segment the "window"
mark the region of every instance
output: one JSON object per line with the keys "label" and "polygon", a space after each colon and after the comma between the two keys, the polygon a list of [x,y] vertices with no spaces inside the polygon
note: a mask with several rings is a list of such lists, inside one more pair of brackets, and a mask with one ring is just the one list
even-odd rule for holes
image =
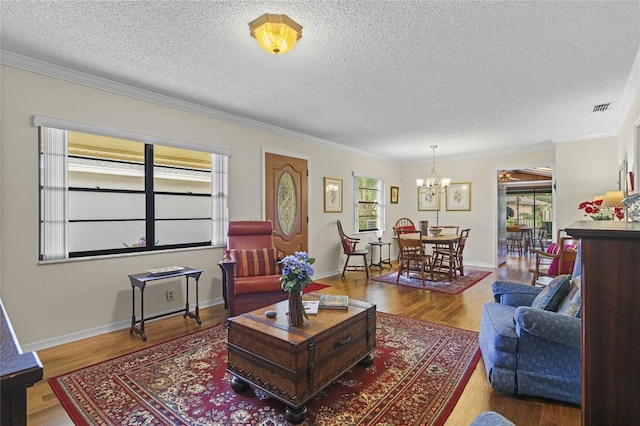
{"label": "window", "polygon": [[[151,137],[146,141],[144,136],[113,131],[116,136],[105,135],[108,131],[101,130],[100,134],[69,129],[64,126],[93,129],[88,126],[35,117],[34,121],[40,128],[40,260],[57,260],[79,257],[224,244],[227,220],[227,154],[193,149],[193,144],[161,140]],[[49,126],[41,125],[44,120]]]}
{"label": "window", "polygon": [[553,208],[551,187],[540,187],[542,188],[519,189],[507,189],[507,226],[518,224],[526,225],[534,228],[544,227],[547,231],[547,235],[551,236],[552,228]]}
{"label": "window", "polygon": [[372,176],[362,175],[354,173],[354,181],[356,206],[355,206],[357,227],[356,232],[360,232],[384,230],[384,214],[385,210],[384,199],[384,180],[380,178]]}

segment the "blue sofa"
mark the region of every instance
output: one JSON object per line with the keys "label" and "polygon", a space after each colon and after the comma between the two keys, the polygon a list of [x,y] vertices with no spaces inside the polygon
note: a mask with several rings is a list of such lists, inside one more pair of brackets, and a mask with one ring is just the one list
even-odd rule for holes
{"label": "blue sofa", "polygon": [[496,412],[492,411],[487,411],[478,415],[472,422],[469,426],[516,426],[515,424],[507,419],[503,416]]}
{"label": "blue sofa", "polygon": [[520,283],[497,281],[493,283],[494,302],[485,303],[483,309],[479,342],[490,386],[495,390],[517,395],[529,395],[559,400],[577,404],[581,403],[581,318],[530,307],[535,298],[543,289]]}

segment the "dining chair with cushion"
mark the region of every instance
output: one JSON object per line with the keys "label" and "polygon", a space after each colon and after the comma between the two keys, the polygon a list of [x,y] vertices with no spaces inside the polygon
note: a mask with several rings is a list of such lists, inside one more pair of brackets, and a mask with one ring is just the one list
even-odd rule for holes
{"label": "dining chair with cushion", "polygon": [[431,261],[432,259],[431,255],[425,253],[422,241],[422,233],[418,231],[414,232],[405,232],[398,235],[399,254],[398,259],[399,270],[397,276],[396,282],[399,282],[400,276],[405,272],[409,278],[410,272],[419,272],[423,288],[425,285],[425,273],[429,272],[432,282],[434,279]]}
{"label": "dining chair with cushion", "polygon": [[393,227],[394,231],[397,229],[404,230],[408,230],[415,231],[416,229],[414,223],[411,219],[403,217],[403,218],[398,219]]}
{"label": "dining chair with cushion", "polygon": [[[412,233],[417,231],[417,230],[412,220],[408,218],[399,218],[393,227],[394,233],[394,238],[397,242],[398,235],[405,233]],[[400,248],[398,243],[397,250],[399,256]]]}
{"label": "dining chair with cushion", "polygon": [[[565,274],[572,274],[577,256],[577,252],[578,240],[572,237],[563,234],[565,230],[559,230],[558,235],[557,242],[551,243],[546,250],[533,250],[536,257],[535,266],[528,270],[533,273],[531,285],[542,284],[552,278]],[[542,276],[547,278],[541,280]]]}
{"label": "dining chair with cushion", "polygon": [[[360,268],[364,268],[367,278],[369,277],[369,273],[367,260],[368,250],[366,249],[356,249],[357,244],[361,239],[347,236],[344,232],[340,220],[337,220],[337,226],[344,254],[347,256],[343,268],[342,277],[344,277],[346,270],[356,270]],[[363,265],[356,265],[348,266],[349,262],[351,256],[359,256],[363,258]]]}
{"label": "dining chair with cushion", "polygon": [[399,218],[393,227],[394,233],[394,237],[401,233],[412,232],[418,231],[417,230],[412,220],[408,218]]}

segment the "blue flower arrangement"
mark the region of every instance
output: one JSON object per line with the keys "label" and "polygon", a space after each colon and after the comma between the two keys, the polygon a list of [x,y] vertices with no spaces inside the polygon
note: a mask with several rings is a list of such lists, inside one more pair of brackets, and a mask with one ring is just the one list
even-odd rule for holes
{"label": "blue flower arrangement", "polygon": [[294,255],[290,255],[283,258],[280,262],[282,273],[280,280],[282,284],[282,289],[290,293],[293,292],[300,292],[302,288],[306,288],[312,281],[311,277],[315,271],[311,265],[313,265],[316,259],[310,257],[306,252],[295,252]]}

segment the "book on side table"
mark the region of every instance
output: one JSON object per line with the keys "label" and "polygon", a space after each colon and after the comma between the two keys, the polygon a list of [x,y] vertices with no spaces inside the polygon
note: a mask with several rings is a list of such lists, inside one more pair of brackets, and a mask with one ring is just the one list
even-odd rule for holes
{"label": "book on side table", "polygon": [[349,302],[347,295],[321,295],[319,302],[319,308],[324,309],[340,309],[347,310]]}

